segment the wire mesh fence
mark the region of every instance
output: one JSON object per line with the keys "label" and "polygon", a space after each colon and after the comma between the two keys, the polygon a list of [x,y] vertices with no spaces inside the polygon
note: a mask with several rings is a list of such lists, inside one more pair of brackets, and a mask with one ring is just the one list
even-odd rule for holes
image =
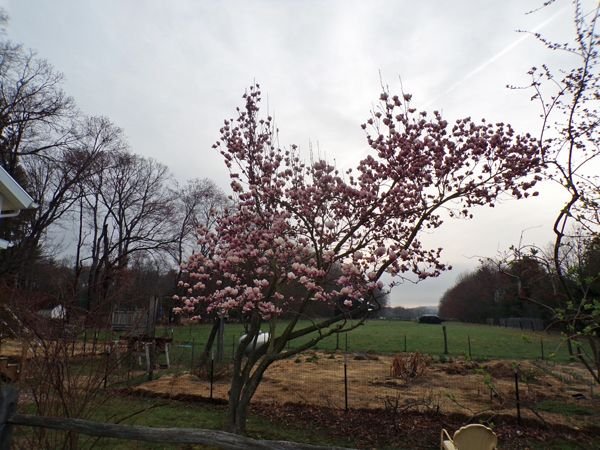
{"label": "wire mesh fence", "polygon": [[[397,354],[389,355],[353,350],[351,339],[347,346],[343,338],[340,350],[311,350],[274,363],[267,371],[254,397],[254,401],[282,405],[291,403],[339,409],[383,409],[391,411],[418,410],[445,414],[456,413],[473,416],[505,414],[517,417],[535,417],[542,420],[563,421],[562,410],[599,406],[592,378],[577,364],[561,364],[539,358],[530,360],[490,360],[440,354],[430,355],[402,349]],[[197,365],[205,342],[195,341],[172,341],[171,367],[158,378],[135,387],[137,391],[174,397],[184,396],[226,401],[231,379],[231,362],[238,338],[230,337],[222,363],[209,357],[204,366]]]}
{"label": "wire mesh fence", "polygon": [[[405,333],[395,336],[395,352],[378,353],[365,350],[364,344],[350,336],[333,337],[316,348],[275,363],[267,370],[253,401],[282,405],[292,403],[340,409],[386,409],[392,411],[415,409],[442,413],[481,414],[503,414],[548,417],[566,410],[584,415],[598,405],[596,388],[587,372],[579,365],[553,361],[551,352],[556,343],[548,338],[544,349],[544,337],[523,342],[520,358],[526,350],[532,355],[530,359],[503,359],[484,356],[492,353],[478,336],[457,339],[454,333],[443,333],[437,329],[436,341],[428,343]],[[156,338],[147,341],[92,331],[69,342],[61,342],[61,355],[83,373],[95,373],[102,388],[127,387],[137,391],[174,397],[183,396],[226,401],[231,379],[231,364],[240,336],[238,330],[232,330],[224,337],[222,361],[216,361],[215,352],[204,353],[206,342],[191,329],[163,329]],[[53,364],[54,356],[51,345],[46,351],[46,365],[39,370],[41,377]],[[289,348],[294,349],[295,342],[291,342]]]}

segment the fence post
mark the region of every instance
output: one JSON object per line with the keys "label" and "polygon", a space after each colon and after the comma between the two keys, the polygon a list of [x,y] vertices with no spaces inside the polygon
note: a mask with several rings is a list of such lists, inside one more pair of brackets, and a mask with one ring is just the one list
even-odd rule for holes
{"label": "fence post", "polygon": [[571,339],[568,335],[567,340],[567,346],[569,354],[569,358],[570,360],[574,360],[574,354]]}
{"label": "fence post", "polygon": [[212,401],[213,397],[213,392],[214,372],[214,354],[211,350],[210,372],[209,374],[210,386],[210,398]]}
{"label": "fence post", "polygon": [[170,355],[169,353],[170,349],[170,345],[167,341],[164,345],[165,345],[165,354],[167,369],[170,369],[171,364],[170,363]]}
{"label": "fence post", "polygon": [[193,371],[194,365],[194,353],[195,341],[196,340],[192,339],[191,344],[191,352],[190,367],[190,371]]}
{"label": "fence post", "polygon": [[404,338],[404,353],[408,352],[407,351],[407,337],[405,333]]}
{"label": "fence post", "polygon": [[110,355],[110,348],[105,348],[105,356],[106,354],[104,371],[103,386],[105,390],[107,388],[108,378],[109,369]]}
{"label": "fence post", "polygon": [[92,354],[96,355],[97,338],[98,338],[97,333],[98,335],[97,330],[94,330],[94,334],[92,348]]}
{"label": "fence post", "polygon": [[540,338],[541,355],[541,359],[543,360],[545,359],[544,350],[543,338]]}
{"label": "fence post", "polygon": [[469,335],[467,336],[468,340],[468,351],[469,359],[472,360],[471,343],[470,337]]}
{"label": "fence post", "polygon": [[346,332],[345,337],[345,343],[344,364],[344,391],[345,407],[345,411],[349,411],[348,404],[348,388],[347,367],[347,363],[348,341],[348,335]]}
{"label": "fence post", "polygon": [[521,424],[521,416],[520,405],[519,384],[519,376],[518,369],[516,369],[514,374],[515,382],[515,394],[516,400],[517,418],[517,422],[520,427]]}
{"label": "fence post", "polygon": [[9,419],[16,411],[17,397],[17,390],[11,386],[4,385],[0,387],[0,450],[10,450],[10,443],[12,431],[12,425],[7,423]]}
{"label": "fence post", "polygon": [[442,327],[443,331],[444,341],[444,354],[447,355],[448,353],[447,336],[447,332],[446,327],[444,324]]}

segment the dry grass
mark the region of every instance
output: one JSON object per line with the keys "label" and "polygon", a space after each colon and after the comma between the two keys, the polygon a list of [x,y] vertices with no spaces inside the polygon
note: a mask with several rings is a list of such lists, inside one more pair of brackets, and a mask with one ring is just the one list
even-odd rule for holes
{"label": "dry grass", "polygon": [[[352,355],[347,355],[348,397],[349,408],[383,408],[390,404],[390,399],[398,399],[400,405],[409,404],[448,413],[476,414],[481,413],[515,415],[514,393],[515,389],[514,370],[518,363],[521,376],[520,393],[524,418],[536,416],[527,407],[545,399],[550,399],[572,403],[576,394],[584,395],[578,404],[597,408],[596,401],[590,399],[590,387],[584,370],[576,365],[567,364],[561,365],[519,361],[497,361],[480,364],[462,360],[445,363],[431,362],[421,376],[415,379],[403,379],[389,376],[394,357],[380,356],[375,359],[354,359]],[[280,361],[269,368],[254,398],[256,402],[282,404],[295,403],[341,408],[345,407],[344,386],[344,355],[310,352],[295,360]],[[208,381],[187,373],[179,376],[169,375],[141,385],[136,390],[174,396],[181,395],[192,395],[207,398],[210,392],[210,386]],[[226,400],[229,387],[228,379],[221,379],[213,384],[213,398]],[[543,419],[549,423],[569,424],[569,418],[553,413],[542,413]],[[592,415],[589,419],[578,417],[576,421],[594,420]]]}

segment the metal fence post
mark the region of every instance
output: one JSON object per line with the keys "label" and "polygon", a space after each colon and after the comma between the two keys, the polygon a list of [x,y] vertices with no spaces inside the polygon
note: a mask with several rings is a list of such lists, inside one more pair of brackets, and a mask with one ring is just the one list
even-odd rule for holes
{"label": "metal fence post", "polygon": [[193,371],[194,365],[194,353],[195,341],[196,340],[192,339],[191,344],[191,352],[190,367],[190,371]]}
{"label": "metal fence post", "polygon": [[471,344],[470,336],[468,334],[467,338],[468,342],[468,353],[470,361],[472,359]]}
{"label": "metal fence post", "polygon": [[349,411],[348,404],[348,386],[347,369],[347,365],[348,343],[348,335],[346,332],[345,337],[345,343],[344,364],[344,393],[345,407],[345,411]]}
{"label": "metal fence post", "polygon": [[214,372],[214,356],[213,352],[211,352],[210,371],[209,375],[210,385],[210,398],[212,401],[213,397],[213,392]]}
{"label": "metal fence post", "polygon": [[520,427],[521,424],[521,416],[520,405],[519,384],[519,375],[518,370],[515,370],[514,376],[515,382],[515,394],[516,400],[517,418],[517,422]]}
{"label": "metal fence post", "polygon": [[7,423],[10,418],[16,411],[17,399],[17,390],[11,386],[4,385],[0,387],[0,450],[10,450],[11,445],[10,445],[12,430],[12,425]]}
{"label": "metal fence post", "polygon": [[442,327],[443,331],[444,343],[444,354],[447,355],[448,353],[447,335],[447,332],[446,327],[444,324]]}

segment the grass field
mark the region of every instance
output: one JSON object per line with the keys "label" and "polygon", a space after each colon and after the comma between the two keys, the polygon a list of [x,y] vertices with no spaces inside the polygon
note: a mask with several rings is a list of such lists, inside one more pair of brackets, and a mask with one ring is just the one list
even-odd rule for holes
{"label": "grass field", "polygon": [[[567,362],[570,358],[565,344],[560,335],[461,323],[447,322],[446,329],[449,356],[468,356],[468,339],[471,343],[471,357],[476,360],[519,359],[541,359],[541,343],[543,342],[545,358],[558,362]],[[162,427],[197,427],[213,429],[221,429],[225,413],[225,406],[205,403],[109,394],[108,400],[96,409],[92,418],[99,421]],[[452,366],[458,363],[472,364],[459,358],[443,361],[444,342],[442,326],[400,321],[372,320],[347,335],[348,352],[374,352],[382,354],[395,354],[405,351],[417,351],[433,355],[436,366]],[[265,439],[281,439],[325,445],[355,446],[353,432],[340,432],[340,425],[355,414],[359,424],[362,419],[361,414],[370,414],[358,408],[347,411],[334,406],[335,417],[329,421],[325,420],[328,412],[318,421],[313,420],[312,410],[296,419],[297,410],[290,410],[289,414],[275,415],[265,414],[264,409],[258,409],[249,416],[249,436]],[[157,335],[173,335],[172,360],[175,368],[155,375],[168,375],[194,366],[194,354],[198,355],[206,341],[211,328],[210,324],[194,324],[170,328],[164,327],[157,329]],[[536,426],[524,431],[517,445],[510,445],[514,430],[511,425],[503,423],[498,430],[504,448],[557,449],[600,448],[600,444],[594,436],[593,444],[577,445],[579,438],[574,430],[563,435],[558,431],[551,436],[539,437],[540,428]],[[448,425],[449,416],[425,416],[403,414],[396,418],[382,409],[377,420],[389,420],[388,428],[399,427],[404,430],[423,420],[433,420],[417,440],[426,440],[431,448],[435,448],[441,427],[457,428],[462,422]],[[551,397],[540,403],[542,413],[556,413],[572,418],[575,424],[580,417],[588,418],[598,410],[564,403]],[[92,438],[82,438],[80,448],[119,449],[151,448],[156,449],[177,447],[117,440],[102,440],[97,442]],[[399,439],[391,435],[376,444],[368,444],[361,440],[361,448],[377,448],[388,449],[415,448],[413,434],[408,432]],[[308,365],[311,376],[315,376],[317,368],[324,366],[334,358],[343,359],[342,355],[321,355],[318,363],[307,359],[283,361],[293,367],[284,373],[299,373],[300,366]],[[230,356],[242,332],[240,324],[227,324],[225,328],[226,356]],[[346,334],[337,339],[333,336],[319,343],[320,350],[344,350],[346,346]],[[21,428],[16,435],[18,441],[23,444],[32,431]],[[126,382],[127,386],[145,380],[145,375],[139,375]],[[379,429],[372,424],[364,422],[365,433]],[[181,446],[187,449],[209,450],[201,446]],[[101,333],[100,340],[109,340],[109,333]],[[586,430],[585,440],[589,443],[592,439]],[[398,425],[395,421],[405,419],[407,424]],[[556,371],[556,364],[549,363],[550,370]],[[362,390],[369,388],[366,384],[357,387]],[[354,364],[371,363],[370,361],[359,361]],[[350,375],[350,392],[354,385]],[[299,398],[290,393],[291,400]],[[291,389],[295,394],[301,389]],[[271,382],[277,381],[272,374]],[[281,330],[286,323],[280,323]],[[317,377],[320,383],[325,379]],[[292,347],[299,342],[291,342]],[[120,383],[112,387],[122,387]],[[276,403],[268,403],[270,408]]]}
{"label": "grass field", "polygon": [[[111,397],[98,408],[90,419],[100,421],[142,426],[222,429],[226,411],[226,406],[161,399],[149,399],[117,395]],[[352,433],[344,435],[337,430],[337,425],[324,426],[311,422],[309,417],[304,417],[301,421],[290,423],[289,417],[279,419],[264,416],[259,413],[250,415],[248,422],[248,435],[256,439],[285,440],[325,446],[341,446],[367,448],[374,448],[374,444],[367,446],[364,441],[360,444]],[[598,448],[600,441],[587,435],[584,443],[575,442],[571,439],[554,436],[542,440],[535,434],[528,436],[530,430],[525,429],[522,436],[503,439],[505,433],[511,432],[501,426],[496,430],[500,435],[501,448],[514,449],[528,448],[532,450],[577,450]],[[216,448],[198,445],[170,445],[115,439],[99,439],[81,435],[77,448],[106,450],[163,449],[179,448],[189,450],[215,450]],[[437,448],[439,432],[442,426],[452,429],[460,426],[455,423],[451,425],[434,421],[432,430],[423,430],[418,437],[407,433],[404,438],[398,439],[391,445],[381,442],[375,447],[384,450],[405,450],[417,448]],[[30,445],[40,443],[30,440],[33,429],[26,427],[16,427],[13,437],[15,448],[37,448]],[[50,445],[63,441],[54,441],[50,435],[45,435],[45,443]],[[382,426],[389,426],[389,416],[381,416]],[[27,408],[21,412],[34,413],[33,408]],[[339,417],[344,418],[346,413],[340,412]],[[378,434],[377,427],[374,427],[374,434]]]}
{"label": "grass field", "polygon": [[[469,339],[471,348],[470,355],[472,359],[542,359],[542,345],[545,358],[559,362],[569,362],[569,355],[566,343],[560,335],[543,332],[534,332],[509,328],[453,322],[445,323],[448,343],[448,354],[452,356],[469,356]],[[346,335],[332,336],[320,342],[317,348],[325,350],[345,349],[347,339],[348,350],[354,352],[373,352],[387,354],[399,353],[405,350],[411,352],[417,351],[433,355],[442,355],[444,350],[443,326],[404,321],[373,320]],[[158,330],[157,334],[173,334],[175,341],[194,342],[194,347],[199,350],[208,338],[211,326],[206,324],[190,325]],[[242,332],[242,327],[238,324],[226,324],[224,338],[226,355],[231,353]],[[290,342],[292,348],[310,337],[306,337]]]}

